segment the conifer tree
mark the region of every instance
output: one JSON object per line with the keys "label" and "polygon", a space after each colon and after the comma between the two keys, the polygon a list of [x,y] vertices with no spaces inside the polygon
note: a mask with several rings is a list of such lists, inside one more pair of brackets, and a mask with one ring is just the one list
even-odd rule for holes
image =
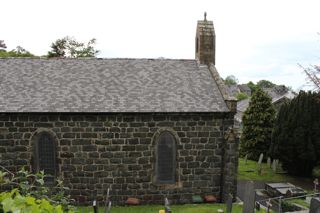
{"label": "conifer tree", "polygon": [[272,104],[271,99],[267,94],[260,89],[258,89],[253,95],[249,104],[249,106],[245,112],[242,119],[243,123],[243,132],[241,137],[240,152],[242,156],[248,154],[249,159],[257,160],[260,154],[262,153],[266,154],[268,152],[271,142],[271,135],[274,123],[275,115],[275,110]]}
{"label": "conifer tree", "polygon": [[314,166],[320,165],[320,105],[319,98],[320,94],[309,92],[300,92],[299,95],[290,102],[281,107],[277,118],[275,122],[275,127],[272,138],[272,154],[275,158],[279,158],[283,165],[284,169],[293,175],[304,176],[310,176]]}

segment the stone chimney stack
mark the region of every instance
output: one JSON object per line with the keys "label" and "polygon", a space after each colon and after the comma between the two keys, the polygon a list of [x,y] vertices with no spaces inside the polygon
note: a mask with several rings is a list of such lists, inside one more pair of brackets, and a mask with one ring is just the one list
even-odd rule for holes
{"label": "stone chimney stack", "polygon": [[205,64],[210,65],[208,64],[213,63],[215,66],[215,33],[212,21],[208,21],[206,15],[207,17],[206,11],[204,14],[204,20],[202,20],[198,21],[197,26],[196,36],[195,45],[195,56],[197,60],[199,60],[200,64]]}

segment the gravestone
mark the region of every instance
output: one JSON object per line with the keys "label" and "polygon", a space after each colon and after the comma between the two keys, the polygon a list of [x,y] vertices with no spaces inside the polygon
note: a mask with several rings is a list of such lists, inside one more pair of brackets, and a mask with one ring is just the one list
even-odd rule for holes
{"label": "gravestone", "polygon": [[318,188],[317,190],[319,183],[318,178],[317,178],[313,181],[314,185],[314,193],[318,193],[317,192]]}
{"label": "gravestone", "polygon": [[261,153],[259,159],[258,164],[262,165],[261,164],[263,159],[264,154],[263,156],[263,153]]}
{"label": "gravestone", "polygon": [[255,194],[254,185],[253,181],[248,181],[246,184],[244,200],[244,204],[242,213],[254,213],[255,203]]}
{"label": "gravestone", "polygon": [[247,161],[248,155],[246,154],[244,159],[245,163],[245,165],[247,165]]}
{"label": "gravestone", "polygon": [[232,213],[232,203],[233,197],[230,193],[228,196],[228,197],[226,205],[227,205],[227,213]]}
{"label": "gravestone", "polygon": [[261,164],[258,164],[258,170],[257,168],[258,175],[262,175],[262,168]]}
{"label": "gravestone", "polygon": [[267,163],[269,169],[271,166],[271,158],[269,157],[267,159]]}
{"label": "gravestone", "polygon": [[272,165],[272,168],[273,172],[276,172],[277,168],[276,161],[274,158]]}
{"label": "gravestone", "polygon": [[262,173],[262,164],[261,166],[263,158],[263,153],[261,153],[258,161],[258,174],[261,175]]}
{"label": "gravestone", "polygon": [[320,213],[320,198],[312,198],[311,201],[310,206],[309,213]]}

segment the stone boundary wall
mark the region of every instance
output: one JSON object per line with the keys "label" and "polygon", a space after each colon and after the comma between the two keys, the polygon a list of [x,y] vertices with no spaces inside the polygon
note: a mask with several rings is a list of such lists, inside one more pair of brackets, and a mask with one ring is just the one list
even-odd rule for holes
{"label": "stone boundary wall", "polygon": [[[235,195],[236,187],[237,151],[236,144],[228,142],[224,137],[224,132],[233,125],[233,113],[138,113],[132,114],[122,113],[102,113],[98,114],[82,113],[73,114],[63,113],[1,113],[0,118],[0,164],[14,172],[24,166],[32,169],[33,154],[33,138],[37,132],[48,131],[55,137],[57,149],[58,176],[63,178],[65,185],[71,188],[70,195],[80,203],[90,203],[95,197],[101,201],[106,194],[107,188],[111,188],[111,198],[114,204],[123,204],[128,197],[137,197],[144,203],[163,203],[164,194],[174,203],[191,203],[191,195],[202,195],[211,194],[225,197],[229,192]],[[177,159],[176,183],[167,185],[158,184],[154,181],[155,165],[155,145],[154,136],[163,130],[167,130],[177,137],[177,149],[176,153]],[[220,174],[224,173],[222,180]],[[225,169],[221,170],[222,165]]]}

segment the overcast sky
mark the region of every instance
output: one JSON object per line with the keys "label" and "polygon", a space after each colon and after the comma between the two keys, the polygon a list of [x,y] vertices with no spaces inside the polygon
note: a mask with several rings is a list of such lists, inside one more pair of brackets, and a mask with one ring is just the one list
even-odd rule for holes
{"label": "overcast sky", "polygon": [[320,64],[320,31],[320,0],[225,0],[113,0],[57,0],[53,1],[39,0],[2,0],[1,5],[1,19],[0,40],[5,40],[9,51],[19,45],[37,55],[45,55],[50,48],[50,44],[57,39],[66,36],[73,36],[80,41],[87,41],[92,38],[97,38],[96,48],[102,52],[97,57],[118,58],[162,58],[194,59],[194,49],[195,33],[197,20],[202,20],[206,10],[208,20],[213,20],[216,33],[216,66],[221,76],[235,75],[241,83],[254,82],[263,79],[269,80],[279,84],[284,84],[297,90],[306,82],[304,74],[297,64],[299,63],[306,67],[312,64]]}

